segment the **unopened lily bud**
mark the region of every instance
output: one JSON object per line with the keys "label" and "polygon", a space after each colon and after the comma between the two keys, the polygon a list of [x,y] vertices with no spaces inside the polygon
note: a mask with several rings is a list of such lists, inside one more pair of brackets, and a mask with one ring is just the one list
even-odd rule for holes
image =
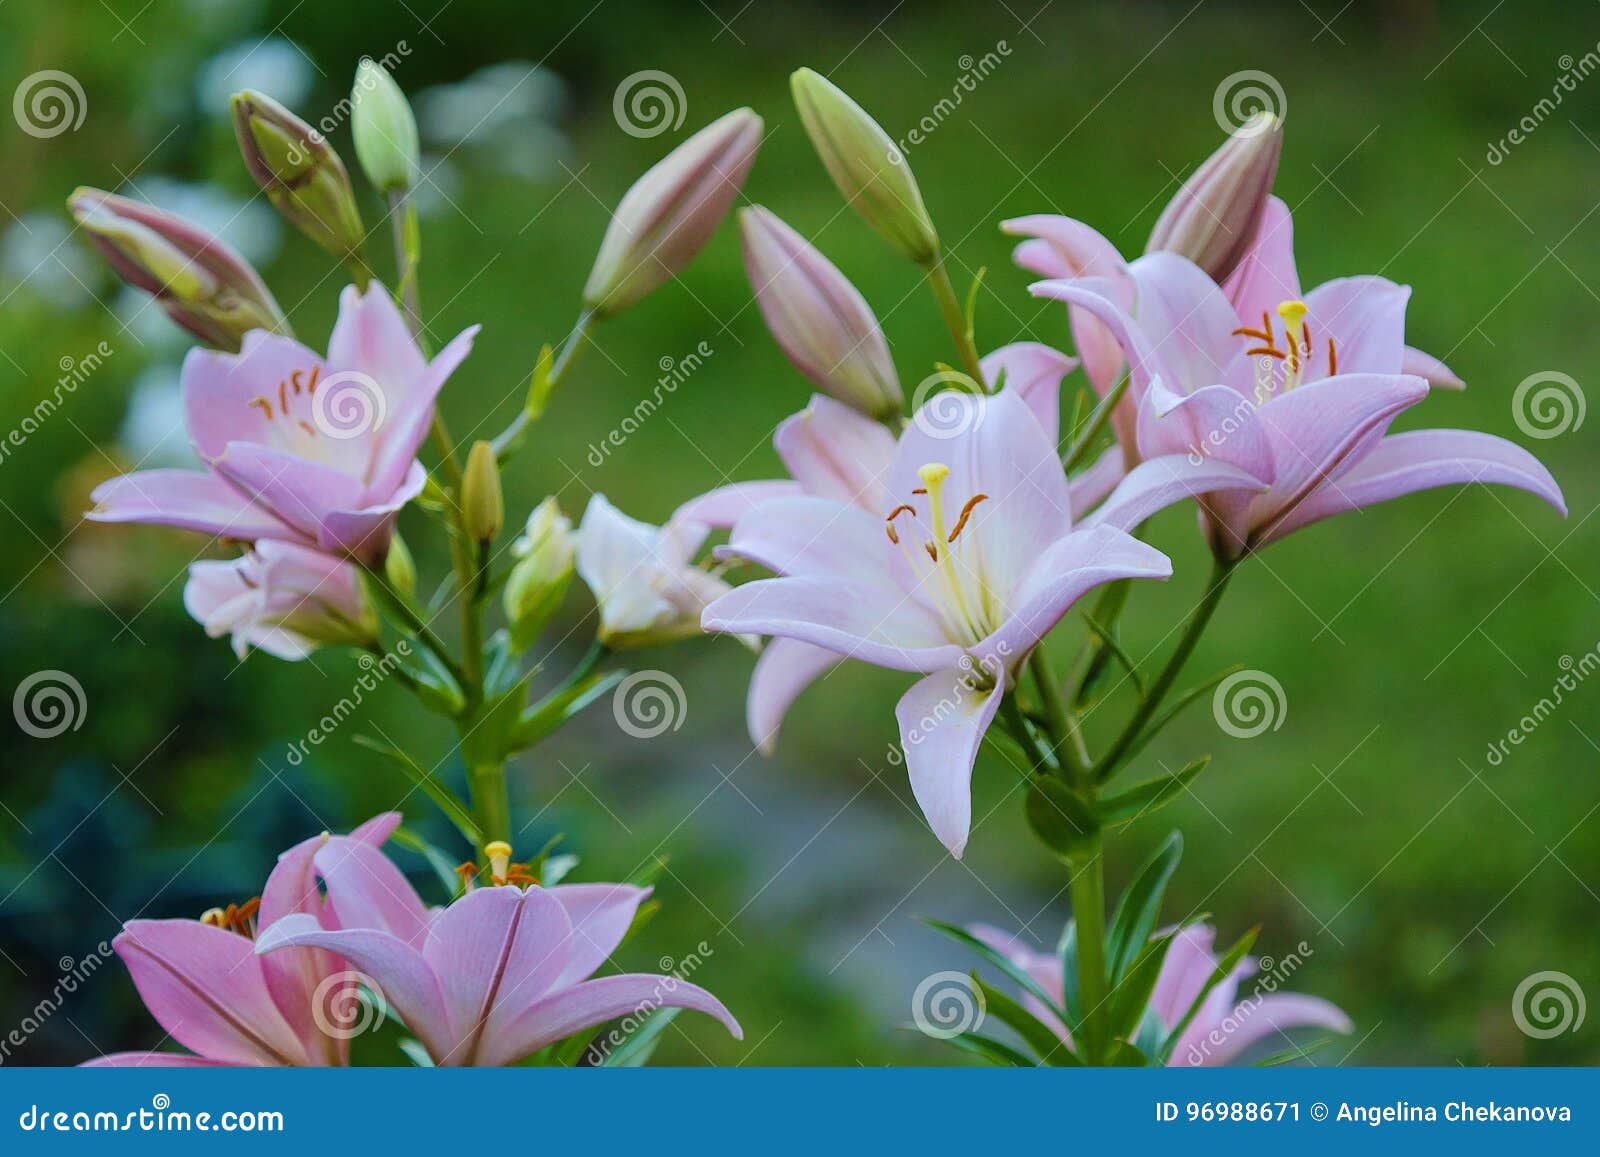
{"label": "unopened lily bud", "polygon": [[359,250],[365,234],[346,167],[321,133],[271,98],[248,89],[232,95],[231,102],[235,131],[247,169],[280,213],[312,241],[341,257]]}
{"label": "unopened lily bud", "polygon": [[291,332],[282,311],[258,274],[240,254],[218,238],[175,215],[140,202],[92,188],[78,188],[67,201],[74,218],[125,282],[154,296],[171,319],[209,345],[236,352],[245,333],[256,328]]}
{"label": "unopened lily bud", "polygon": [[746,270],[767,326],[790,361],[827,394],[877,419],[900,413],[904,399],[886,341],[869,304],[843,274],[791,227],[763,207],[740,210],[739,221]]}
{"label": "unopened lily bud", "polygon": [[474,443],[468,456],[462,483],[462,502],[463,518],[468,535],[481,542],[492,541],[499,533],[503,524],[504,510],[500,474],[493,445],[489,441],[480,440]]}
{"label": "unopened lily bud", "polygon": [[1220,284],[1231,274],[1254,241],[1272,189],[1282,147],[1282,120],[1270,112],[1259,112],[1243,125],[1188,178],[1161,215],[1147,243],[1146,252],[1167,251],[1189,258]]}
{"label": "unopened lily bud", "polygon": [[574,573],[577,538],[571,523],[552,497],[544,500],[529,516],[523,535],[513,543],[512,554],[517,560],[508,577],[502,598],[506,619],[511,625],[513,647],[520,651],[531,644],[565,594]]}
{"label": "unopened lily bud", "polygon": [[385,576],[390,586],[409,598],[415,594],[417,575],[414,560],[400,533],[395,533],[391,539],[387,553],[384,559]]}
{"label": "unopened lily bud", "polygon": [[730,112],[694,134],[636,181],[621,200],[606,232],[584,290],[584,305],[599,318],[615,314],[677,274],[695,257],[730,208],[755,157],[763,132],[763,120],[747,107]]}
{"label": "unopened lily bud", "polygon": [[412,110],[403,92],[385,68],[369,58],[363,58],[357,68],[352,94],[352,130],[357,157],[366,176],[381,193],[404,193],[414,185],[418,175],[420,151],[418,131]]}
{"label": "unopened lily bud", "polygon": [[917,264],[930,264],[938,255],[939,241],[916,181],[901,150],[871,116],[837,86],[809,68],[801,68],[791,76],[792,94],[805,128],[826,169],[852,208],[877,232]]}
{"label": "unopened lily bud", "polygon": [[253,646],[288,660],[301,659],[323,644],[371,645],[378,637],[378,616],[366,597],[357,568],[349,562],[296,544],[264,539],[239,558],[228,561],[205,561],[192,564],[184,593],[185,606],[213,638],[231,634],[237,655],[242,659]]}

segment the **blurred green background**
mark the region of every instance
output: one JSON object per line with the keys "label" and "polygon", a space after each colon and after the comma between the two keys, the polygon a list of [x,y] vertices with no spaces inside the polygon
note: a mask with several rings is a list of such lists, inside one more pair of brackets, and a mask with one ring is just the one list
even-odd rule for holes
{"label": "blurred green background", "polygon": [[[421,110],[427,159],[422,300],[434,333],[484,323],[476,351],[443,400],[456,432],[497,430],[514,412],[539,343],[564,336],[609,211],[635,176],[693,129],[740,103],[765,116],[769,135],[745,192],[813,237],[875,304],[908,384],[951,353],[919,275],[841,207],[788,103],[786,75],[804,63],[829,74],[899,137],[1002,41],[1010,54],[910,156],[963,286],[984,266],[979,344],[1067,339],[1059,310],[1030,300],[997,222],[1025,212],[1056,211],[1088,220],[1133,255],[1180,178],[1221,140],[1210,101],[1225,76],[1264,69],[1287,95],[1287,142],[1277,188],[1295,210],[1302,279],[1378,271],[1414,286],[1408,340],[1447,359],[1470,388],[1435,396],[1399,424],[1476,427],[1521,441],[1551,465],[1573,507],[1566,523],[1525,494],[1481,489],[1430,493],[1318,526],[1275,547],[1238,578],[1190,674],[1238,662],[1276,677],[1288,701],[1281,728],[1245,741],[1223,734],[1202,702],[1141,758],[1136,776],[1215,753],[1194,794],[1131,830],[1111,851],[1114,888],[1173,824],[1189,837],[1169,911],[1207,911],[1228,938],[1260,922],[1262,953],[1313,950],[1289,986],[1335,999],[1358,1031],[1313,1056],[1315,1063],[1584,1063],[1600,1058],[1600,1016],[1546,1041],[1516,1029],[1511,996],[1525,976],[1556,969],[1600,999],[1599,684],[1582,686],[1497,766],[1485,755],[1600,638],[1593,423],[1538,441],[1517,429],[1511,395],[1529,374],[1560,370],[1587,388],[1600,351],[1600,80],[1582,79],[1546,114],[1533,107],[1600,42],[1600,8],[1559,4],[1111,3],[600,3],[13,0],[0,8],[0,97],[45,68],[71,73],[88,102],[81,127],[43,140],[0,126],[0,425],[11,430],[102,340],[114,352],[0,463],[0,690],[8,696],[35,671],[67,671],[85,690],[80,726],[48,740],[6,727],[0,810],[0,1034],[26,1022],[63,973],[132,916],[188,915],[256,892],[277,851],[314,830],[346,827],[402,797],[408,784],[350,737],[375,730],[432,759],[451,733],[391,687],[299,767],[286,751],[360,673],[342,653],[291,666],[259,655],[240,665],[184,615],[181,574],[199,542],[177,532],[81,524],[88,488],[133,461],[183,461],[173,392],[184,343],[159,312],[117,286],[61,208],[79,183],[140,195],[213,225],[256,259],[304,340],[323,344],[344,276],[254,197],[224,112],[230,90],[259,86],[314,120],[335,108],[361,55],[408,49],[395,74]],[[916,917],[1020,926],[1050,944],[1066,915],[1063,874],[1029,841],[1010,770],[986,754],[975,777],[977,828],[962,864],[943,854],[886,757],[903,676],[858,666],[839,672],[800,700],[773,760],[751,754],[742,719],[750,656],[729,640],[699,640],[633,658],[681,679],[689,706],[681,729],[649,742],[627,738],[603,702],[514,769],[528,846],[564,832],[586,879],[619,878],[664,853],[663,912],[622,954],[629,969],[711,948],[696,976],[744,1020],[743,1044],[686,1016],[658,1055],[670,1063],[949,1063],[956,1055],[901,1025],[922,977],[971,962]],[[751,308],[732,229],[724,228],[687,274],[607,326],[506,480],[514,517],[551,492],[576,516],[592,491],[651,521],[723,479],[772,476],[771,428],[808,397]],[[2,1053],[6,1063],[67,1063],[160,1040],[119,964],[110,965]],[[1188,509],[1154,524],[1178,571],[1167,587],[1141,590],[1126,620],[1131,653],[1148,655],[1198,594],[1208,563]],[[611,109],[618,84],[647,68],[674,76],[687,104],[682,127],[647,140],[621,131]],[[598,467],[588,453],[655,386],[659,366],[707,342],[714,354]],[[592,605],[576,588],[548,636],[556,672],[588,646]],[[1537,128],[1492,165],[1489,146],[1533,114]],[[407,819],[445,843],[447,828],[414,796]]]}

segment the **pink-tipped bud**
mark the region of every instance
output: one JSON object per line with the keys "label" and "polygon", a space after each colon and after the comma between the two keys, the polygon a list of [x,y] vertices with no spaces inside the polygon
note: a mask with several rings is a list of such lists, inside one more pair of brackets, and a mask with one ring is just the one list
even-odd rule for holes
{"label": "pink-tipped bud", "polygon": [[1146,252],[1170,251],[1190,259],[1221,284],[1244,257],[1255,237],[1272,190],[1282,146],[1282,120],[1269,112],[1260,112],[1244,124],[1190,176],[1162,213],[1147,243]]}
{"label": "pink-tipped bud", "polygon": [[245,259],[226,243],[177,216],[138,201],[87,187],[76,190],[67,200],[70,212],[121,278],[129,284],[154,296],[170,318],[206,343],[221,349],[238,351],[244,333],[257,328],[291,332],[282,311],[261,278]]}
{"label": "pink-tipped bud", "polygon": [[231,104],[237,138],[247,169],[277,210],[300,231],[327,250],[341,257],[360,250],[365,234],[346,168],[321,133],[268,96],[248,90],[232,95]]}
{"label": "pink-tipped bud", "polygon": [[606,232],[584,291],[584,305],[599,318],[615,314],[680,272],[701,249],[730,208],[755,157],[763,131],[762,119],[746,107],[729,113],[699,131],[645,173],[623,197]]}
{"label": "pink-tipped bud", "polygon": [[771,333],[790,361],[827,394],[876,419],[901,412],[904,399],[885,338],[869,305],[848,279],[801,235],[764,207],[741,209],[739,220],[745,267],[759,307]]}

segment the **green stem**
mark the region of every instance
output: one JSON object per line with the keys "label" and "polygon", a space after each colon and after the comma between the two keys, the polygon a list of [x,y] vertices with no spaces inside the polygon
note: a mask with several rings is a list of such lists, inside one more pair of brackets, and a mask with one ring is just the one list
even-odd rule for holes
{"label": "green stem", "polygon": [[928,279],[947,327],[956,345],[963,370],[975,384],[978,392],[986,392],[987,388],[974,340],[956,295],[941,255],[928,268]]}
{"label": "green stem", "polygon": [[[553,391],[561,382],[590,335],[595,318],[586,308],[580,315],[571,332],[556,356],[546,380],[546,391]],[[503,457],[522,435],[532,418],[525,407],[499,436],[495,438],[493,443],[497,456]]]}
{"label": "green stem", "polygon": [[505,762],[473,766],[468,769],[468,784],[475,819],[485,842],[500,840],[511,842],[511,828],[509,795]]}
{"label": "green stem", "polygon": [[1207,592],[1190,616],[1178,645],[1111,747],[1093,768],[1092,777],[1096,783],[1105,781],[1117,768],[1119,761],[1135,742],[1157,710],[1177,679],[1219,604],[1237,563],[1220,559],[1215,562]]}
{"label": "green stem", "polygon": [[393,617],[431,651],[465,691],[465,674],[436,635],[412,608],[405,598],[392,588],[380,567],[363,563],[362,569],[375,593]]}
{"label": "green stem", "polygon": [[1042,645],[1035,648],[1029,659],[1030,670],[1035,682],[1058,760],[1073,782],[1080,785],[1086,782],[1088,763],[1082,756],[1076,735],[1077,729],[1067,709],[1047,656]]}
{"label": "green stem", "polygon": [[1106,1043],[1102,1027],[1108,991],[1104,944],[1105,936],[1103,843],[1097,833],[1088,844],[1085,863],[1074,864],[1075,871],[1070,883],[1070,893],[1077,934],[1079,1006],[1084,1013],[1079,1054],[1086,1064],[1096,1064],[1101,1060]]}

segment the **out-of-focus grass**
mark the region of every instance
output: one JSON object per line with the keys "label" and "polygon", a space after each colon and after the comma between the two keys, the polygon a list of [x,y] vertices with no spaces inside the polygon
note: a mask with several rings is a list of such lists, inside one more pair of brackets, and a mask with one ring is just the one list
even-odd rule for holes
{"label": "out-of-focus grass", "polygon": [[[196,108],[193,76],[221,46],[277,28],[316,61],[306,114],[332,109],[358,55],[410,45],[397,75],[411,92],[504,59],[544,60],[572,86],[571,153],[548,181],[514,179],[462,149],[444,207],[425,221],[424,302],[437,335],[480,321],[485,332],[444,402],[457,435],[495,430],[512,415],[539,343],[561,339],[611,207],[636,174],[694,126],[745,102],[767,118],[768,138],[746,191],[816,240],[875,302],[908,385],[951,355],[919,278],[838,202],[787,103],[786,74],[801,63],[824,69],[898,134],[950,93],[965,65],[1004,41],[1010,54],[910,156],[963,284],[987,267],[978,320],[985,347],[1026,335],[1064,343],[1062,316],[1028,298],[997,222],[1025,212],[1060,211],[1091,221],[1132,255],[1179,177],[1218,141],[1211,95],[1229,73],[1264,68],[1288,94],[1288,138],[1278,189],[1295,210],[1304,281],[1374,270],[1415,287],[1408,336],[1468,379],[1466,393],[1437,394],[1400,424],[1481,428],[1529,444],[1552,466],[1573,507],[1566,523],[1521,493],[1477,489],[1425,495],[1325,524],[1275,547],[1238,577],[1192,674],[1237,662],[1272,673],[1288,696],[1282,728],[1245,742],[1220,733],[1203,702],[1140,760],[1136,775],[1215,753],[1193,795],[1133,829],[1111,854],[1114,885],[1174,823],[1190,837],[1171,910],[1208,912],[1227,934],[1261,922],[1263,953],[1312,947],[1292,986],[1335,998],[1359,1024],[1358,1062],[1500,1062],[1593,1060],[1584,1033],[1533,1042],[1513,1027],[1511,993],[1530,972],[1556,968],[1598,992],[1595,695],[1585,684],[1498,767],[1484,755],[1600,637],[1590,427],[1534,443],[1512,421],[1512,389],[1533,372],[1560,369],[1586,384],[1600,348],[1596,106],[1581,87],[1498,166],[1484,155],[1600,37],[1600,17],[1555,6],[1429,16],[1426,4],[1381,19],[1361,4],[1334,18],[1263,5],[1051,5],[1024,29],[1005,5],[835,6],[759,2],[724,31],[704,8],[645,4],[448,4],[426,28],[401,5],[209,7],[158,0],[123,33],[96,0],[0,8],[4,89],[43,67],[73,72],[90,101],[81,130],[39,141],[6,128],[0,200],[26,230],[80,182],[133,189],[154,172],[250,194],[225,121]],[[11,732],[0,829],[0,991],[21,1011],[51,986],[58,956],[82,957],[128,916],[183,914],[257,889],[274,853],[309,829],[348,826],[405,790],[390,770],[337,735],[297,769],[285,750],[355,679],[343,656],[293,668],[261,657],[239,666],[183,616],[177,575],[197,544],[179,534],[78,526],[86,485],[106,473],[135,373],[168,354],[121,331],[103,306],[59,307],[8,276],[0,316],[0,424],[13,428],[59,377],[58,363],[110,340],[115,356],[0,464],[2,689],[45,667],[74,673],[90,702],[83,728],[48,743]],[[682,679],[690,706],[682,729],[648,744],[619,736],[604,705],[518,767],[529,844],[564,830],[591,878],[619,877],[664,852],[663,913],[626,953],[630,968],[712,947],[697,975],[744,1019],[744,1046],[685,1017],[661,1053],[669,1061],[840,1063],[949,1059],[916,1034],[891,1032],[924,974],[970,963],[914,922],[917,915],[1021,925],[1049,943],[1066,914],[1063,875],[1028,842],[1010,770],[985,756],[974,779],[979,821],[964,865],[946,860],[885,757],[902,677],[858,667],[837,672],[800,701],[773,761],[751,756],[741,717],[749,657],[730,641],[702,641],[637,657]],[[749,300],[731,230],[723,230],[689,273],[605,329],[506,480],[513,512],[552,492],[575,514],[594,490],[641,517],[662,518],[688,494],[776,469],[767,438],[808,391],[771,345]],[[157,1039],[120,971],[109,971],[28,1045],[32,1059],[62,1061]],[[1126,624],[1132,654],[1157,653],[1202,586],[1207,563],[1186,509],[1154,525],[1178,572],[1167,587],[1142,590]],[[303,337],[323,341],[343,278],[293,237],[265,271]],[[646,141],[620,133],[609,111],[617,82],[647,67],[675,75],[689,102],[682,131]],[[654,386],[661,364],[705,341],[715,352],[624,445],[593,465],[588,454]],[[449,732],[394,690],[371,703],[370,725],[423,755],[442,751]],[[588,598],[575,593],[550,636],[557,670],[587,645]],[[78,275],[106,302],[112,283],[88,262]],[[440,828],[415,797],[405,809],[429,831]],[[1111,711],[1090,718],[1091,737],[1105,738]]]}

